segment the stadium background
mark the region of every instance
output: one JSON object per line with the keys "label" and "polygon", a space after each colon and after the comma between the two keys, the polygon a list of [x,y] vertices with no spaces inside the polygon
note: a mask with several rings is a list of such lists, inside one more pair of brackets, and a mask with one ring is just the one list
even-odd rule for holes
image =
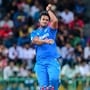
{"label": "stadium background", "polygon": [[50,2],[53,6],[53,10],[56,14],[58,18],[59,22],[58,32],[57,35],[56,39],[57,47],[58,51],[62,56],[63,61],[62,66],[60,78],[62,79],[62,84],[59,90],[90,90],[90,79],[89,81],[90,73],[90,0],[0,0],[0,90],[37,90],[39,89],[37,81],[36,76],[33,69],[35,62],[35,55],[36,55],[34,47],[31,44],[30,38],[30,34],[33,30],[37,29],[39,25],[38,20],[41,11],[45,10],[45,8]]}

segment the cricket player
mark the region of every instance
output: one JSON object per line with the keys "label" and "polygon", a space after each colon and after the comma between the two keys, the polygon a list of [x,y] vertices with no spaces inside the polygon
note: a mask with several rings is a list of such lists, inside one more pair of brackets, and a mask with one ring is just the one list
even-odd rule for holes
{"label": "cricket player", "polygon": [[58,20],[54,13],[52,11],[52,5],[50,4],[46,7],[46,11],[41,12],[39,21],[40,25],[40,27],[36,30],[34,30],[31,34],[31,40],[34,45],[35,45],[36,51],[36,58],[35,71],[37,76],[38,82],[40,86],[41,89],[39,90],[58,90],[59,81],[60,69],[60,65],[58,61],[57,60],[58,56],[59,58],[59,54],[58,54],[56,45],[55,41],[58,25]]}

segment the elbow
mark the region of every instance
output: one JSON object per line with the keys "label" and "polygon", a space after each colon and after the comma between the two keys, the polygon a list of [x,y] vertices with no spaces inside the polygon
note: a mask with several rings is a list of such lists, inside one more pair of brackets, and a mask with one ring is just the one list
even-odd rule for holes
{"label": "elbow", "polygon": [[58,19],[56,17],[55,22],[59,23],[58,22]]}
{"label": "elbow", "polygon": [[42,44],[36,39],[35,38],[32,42],[32,44],[38,44],[36,45]]}
{"label": "elbow", "polygon": [[32,44],[36,44],[38,42],[36,40],[32,40]]}
{"label": "elbow", "polygon": [[32,40],[32,44],[37,44],[39,38],[37,37],[36,37]]}
{"label": "elbow", "polygon": [[52,21],[55,23],[58,23],[58,19],[56,19]]}
{"label": "elbow", "polygon": [[55,19],[51,21],[54,23],[58,23],[58,19]]}

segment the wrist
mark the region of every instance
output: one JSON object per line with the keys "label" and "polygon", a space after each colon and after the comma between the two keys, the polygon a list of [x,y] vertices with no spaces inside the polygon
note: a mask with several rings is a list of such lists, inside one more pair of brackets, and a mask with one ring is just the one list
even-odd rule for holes
{"label": "wrist", "polygon": [[49,44],[49,40],[47,39],[48,40],[45,39],[41,41],[43,41],[43,43],[48,44]]}
{"label": "wrist", "polygon": [[48,9],[47,12],[52,10],[50,9]]}
{"label": "wrist", "polygon": [[48,9],[47,12],[51,11],[51,9]]}
{"label": "wrist", "polygon": [[46,43],[46,41],[45,40],[41,40],[42,43]]}

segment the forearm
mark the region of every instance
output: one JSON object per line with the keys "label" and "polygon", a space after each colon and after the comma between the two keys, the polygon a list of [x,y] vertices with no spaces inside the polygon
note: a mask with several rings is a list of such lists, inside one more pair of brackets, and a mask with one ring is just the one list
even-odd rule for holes
{"label": "forearm", "polygon": [[41,45],[45,43],[45,40],[36,39],[38,40],[35,39],[31,42],[34,44]]}
{"label": "forearm", "polygon": [[48,10],[48,13],[50,17],[50,21],[53,22],[58,22],[58,20],[55,14],[50,10]]}
{"label": "forearm", "polygon": [[44,44],[53,44],[54,43],[53,39],[46,39],[42,40],[38,38],[40,37],[35,37],[32,41],[33,44],[41,45]]}
{"label": "forearm", "polygon": [[56,16],[52,10],[52,5],[50,4],[46,7],[46,11],[47,10],[50,17],[50,24],[51,28],[56,29],[58,28],[58,20]]}

